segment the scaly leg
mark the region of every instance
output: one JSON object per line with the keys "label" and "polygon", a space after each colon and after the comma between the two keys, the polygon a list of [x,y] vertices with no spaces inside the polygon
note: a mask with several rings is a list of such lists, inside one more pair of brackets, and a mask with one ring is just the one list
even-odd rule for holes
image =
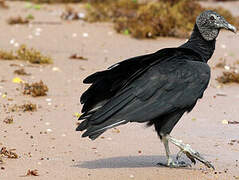
{"label": "scaly leg", "polygon": [[162,136],[162,141],[164,145],[167,159],[167,163],[166,164],[160,163],[158,163],[158,165],[174,168],[183,167],[187,167],[192,165],[186,163],[182,161],[178,161],[178,157],[176,161],[173,161],[172,157],[170,157],[170,152],[168,144],[168,140],[166,136]]}
{"label": "scaly leg", "polygon": [[201,162],[209,168],[215,169],[213,165],[208,161],[203,158],[199,153],[191,148],[189,144],[185,144],[180,140],[178,140],[174,138],[169,135],[166,135],[165,138],[166,139],[175,145],[180,148],[180,150],[178,154],[177,153],[177,158],[175,159],[178,159],[181,155],[182,153],[186,154],[186,155],[194,164],[196,163],[195,159],[196,159]]}

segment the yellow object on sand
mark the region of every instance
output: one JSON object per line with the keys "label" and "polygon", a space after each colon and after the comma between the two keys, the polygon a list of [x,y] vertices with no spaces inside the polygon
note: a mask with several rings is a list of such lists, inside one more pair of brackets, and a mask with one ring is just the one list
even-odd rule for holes
{"label": "yellow object on sand", "polygon": [[75,117],[80,118],[80,117],[82,114],[77,112],[73,115],[75,115]]}
{"label": "yellow object on sand", "polygon": [[23,83],[24,82],[21,78],[17,77],[15,78],[13,78],[12,81],[14,83]]}

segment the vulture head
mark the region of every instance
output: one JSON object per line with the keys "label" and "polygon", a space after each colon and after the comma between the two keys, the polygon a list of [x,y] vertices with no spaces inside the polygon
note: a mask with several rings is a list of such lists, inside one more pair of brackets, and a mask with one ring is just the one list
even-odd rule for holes
{"label": "vulture head", "polygon": [[232,25],[227,22],[224,18],[215,12],[210,10],[206,10],[199,15],[196,20],[196,24],[201,34],[205,40],[210,41],[216,39],[220,30],[220,29],[224,28],[223,29],[229,30],[235,33],[236,32],[236,28]]}

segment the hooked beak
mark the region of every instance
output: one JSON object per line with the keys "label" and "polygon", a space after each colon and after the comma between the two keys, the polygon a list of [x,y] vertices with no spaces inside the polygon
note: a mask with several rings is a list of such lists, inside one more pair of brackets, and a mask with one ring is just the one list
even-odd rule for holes
{"label": "hooked beak", "polygon": [[228,23],[226,23],[223,25],[223,29],[224,28],[233,32],[236,33],[237,31],[236,27]]}

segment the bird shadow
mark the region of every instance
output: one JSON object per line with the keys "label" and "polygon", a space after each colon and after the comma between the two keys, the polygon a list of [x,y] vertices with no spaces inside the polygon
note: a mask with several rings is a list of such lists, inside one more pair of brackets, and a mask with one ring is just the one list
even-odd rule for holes
{"label": "bird shadow", "polygon": [[105,158],[89,161],[80,161],[76,163],[73,167],[81,168],[94,169],[113,168],[136,168],[155,167],[165,167],[163,166],[157,165],[157,163],[166,163],[166,159],[165,156],[158,156],[154,155],[148,156],[138,155],[140,156],[123,156],[117,157]]}

